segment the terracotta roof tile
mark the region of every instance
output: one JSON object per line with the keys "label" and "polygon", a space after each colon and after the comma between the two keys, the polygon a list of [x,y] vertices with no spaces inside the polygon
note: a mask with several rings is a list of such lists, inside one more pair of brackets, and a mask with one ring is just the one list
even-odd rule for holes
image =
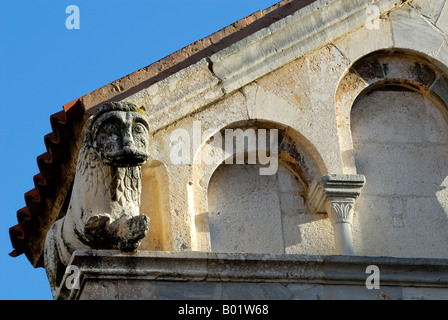
{"label": "terracotta roof tile", "polygon": [[45,214],[46,206],[46,199],[52,196],[55,190],[57,184],[61,178],[61,161],[65,159],[70,155],[69,142],[73,137],[72,122],[83,117],[84,112],[84,108],[80,99],[76,100],[64,106],[62,111],[50,116],[50,122],[53,131],[45,136],[44,140],[47,152],[37,157],[38,166],[40,173],[34,176],[34,182],[35,188],[25,193],[25,199],[26,207],[17,211],[17,216],[18,224],[9,229],[10,237],[14,250],[9,254],[14,257],[24,253],[33,262],[28,249],[31,236],[39,232],[40,218]]}

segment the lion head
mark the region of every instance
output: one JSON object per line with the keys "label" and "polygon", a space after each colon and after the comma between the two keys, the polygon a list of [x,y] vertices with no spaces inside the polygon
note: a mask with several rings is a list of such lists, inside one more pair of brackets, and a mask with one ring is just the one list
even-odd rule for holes
{"label": "lion head", "polygon": [[95,149],[104,164],[116,167],[129,167],[142,165],[149,157],[148,145],[149,139],[149,125],[146,116],[144,107],[139,107],[134,104],[127,102],[107,102],[99,107],[96,112],[90,119],[89,127],[86,133],[86,144]]}

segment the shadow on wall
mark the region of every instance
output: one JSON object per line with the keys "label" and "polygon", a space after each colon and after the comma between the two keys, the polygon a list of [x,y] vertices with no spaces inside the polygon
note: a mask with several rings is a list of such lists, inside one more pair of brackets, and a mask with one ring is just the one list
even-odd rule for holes
{"label": "shadow on wall", "polygon": [[308,214],[306,207],[306,196],[310,180],[319,175],[321,170],[315,168],[311,169],[314,165],[306,152],[299,147],[295,139],[280,132],[280,140],[278,170],[272,175],[259,175],[260,164],[222,164],[214,171],[209,183],[207,195],[208,201],[208,225],[210,237],[211,251],[218,252],[283,253],[300,254],[333,254],[334,250],[332,227],[326,215],[318,214]]}
{"label": "shadow on wall", "polygon": [[363,251],[370,255],[402,256],[443,258],[448,258],[448,219],[447,215],[448,205],[448,193],[446,187],[448,183],[448,167],[446,163],[448,152],[448,126],[442,113],[431,100],[419,93],[406,91],[388,91],[376,90],[360,97],[356,102],[352,110],[352,129],[355,161],[358,172],[366,176],[367,183],[358,202],[358,212],[357,219]]}
{"label": "shadow on wall", "polygon": [[331,227],[325,214],[307,214],[305,203],[304,190],[293,174],[284,166],[280,165],[278,171],[275,175],[265,176],[258,175],[258,165],[227,165],[223,164],[215,172],[211,180],[208,192],[209,206],[209,218],[211,249],[215,252],[289,253],[329,254],[333,248],[324,245],[328,234],[324,231],[330,229],[330,241],[331,239]]}
{"label": "shadow on wall", "polygon": [[140,209],[141,213],[147,215],[150,219],[150,227],[147,235],[142,242],[139,249],[143,250],[160,251],[171,251],[173,248],[171,237],[171,221],[168,195],[169,197],[167,170],[165,165],[161,162],[155,160],[146,164],[142,168],[142,191],[141,205]]}

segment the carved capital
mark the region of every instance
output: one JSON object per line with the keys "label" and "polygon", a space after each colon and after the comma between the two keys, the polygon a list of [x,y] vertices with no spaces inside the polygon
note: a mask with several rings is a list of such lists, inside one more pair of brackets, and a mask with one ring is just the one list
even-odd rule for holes
{"label": "carved capital", "polygon": [[347,223],[352,224],[354,211],[355,199],[349,198],[345,199],[335,198],[328,198],[326,202],[326,206],[328,215],[330,220],[333,225],[340,223]]}
{"label": "carved capital", "polygon": [[[327,212],[331,216],[333,211],[338,212],[348,211],[348,217],[353,215],[354,204],[356,199],[358,198],[365,183],[365,177],[362,175],[341,175],[326,175],[313,181],[309,190],[307,202],[309,210],[315,213],[323,213]],[[352,208],[349,211],[348,208]]]}

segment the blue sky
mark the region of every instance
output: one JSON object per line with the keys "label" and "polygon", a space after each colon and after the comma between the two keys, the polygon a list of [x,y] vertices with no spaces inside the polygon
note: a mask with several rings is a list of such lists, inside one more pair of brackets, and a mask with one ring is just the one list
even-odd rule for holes
{"label": "blue sky", "polygon": [[[271,6],[280,0],[175,0],[167,1],[145,0],[87,0],[83,1],[45,0],[0,0],[0,119],[1,149],[0,165],[2,176],[0,186],[1,208],[0,231],[0,299],[52,299],[44,268],[34,269],[24,254],[14,259],[8,255],[12,250],[8,229],[17,223],[16,211],[25,206],[24,193],[34,188],[33,176],[39,172],[35,158],[46,151],[43,137],[51,131],[49,116],[62,110],[62,105],[150,64],[254,12]],[[70,14],[64,13],[68,5],[77,5],[80,12],[80,28],[68,30],[65,23]]]}

